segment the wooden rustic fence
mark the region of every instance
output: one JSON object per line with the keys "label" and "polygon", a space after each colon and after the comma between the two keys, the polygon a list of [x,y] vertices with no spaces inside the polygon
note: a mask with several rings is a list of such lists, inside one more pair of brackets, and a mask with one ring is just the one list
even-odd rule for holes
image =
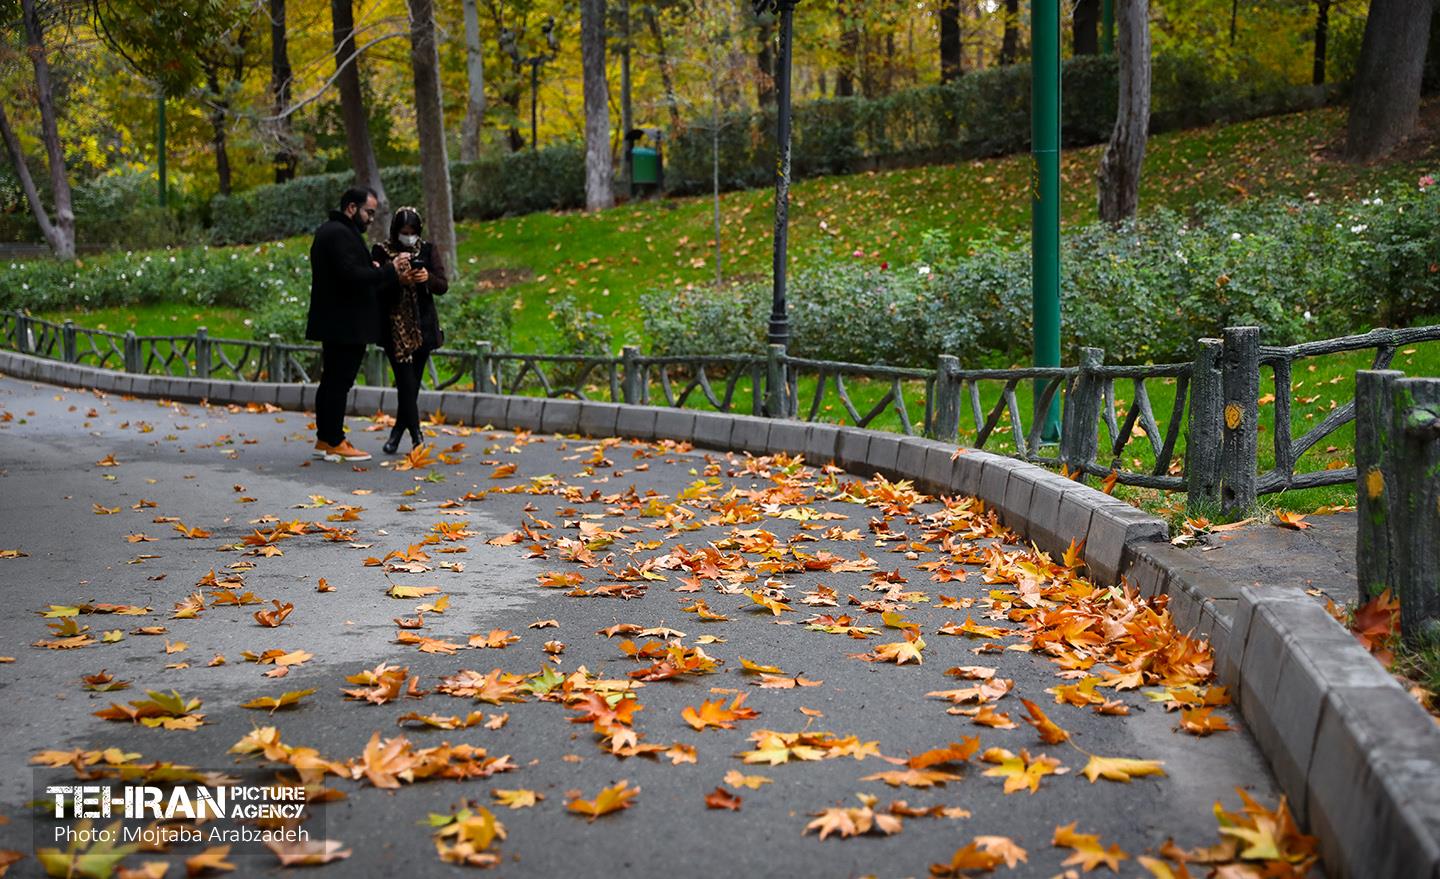
{"label": "wooden rustic fence", "polygon": [[[1199,339],[1193,362],[1141,365],[1106,365],[1102,349],[1082,348],[1078,365],[1052,368],[966,369],[952,356],[942,354],[933,370],[797,358],[772,345],[765,355],[648,356],[631,346],[618,355],[556,355],[501,351],[488,342],[433,352],[425,387],[684,407],[895,429],[1004,453],[1063,470],[1074,478],[1103,477],[1127,485],[1187,493],[1190,506],[1237,515],[1251,508],[1259,495],[1355,481],[1356,467],[1297,472],[1299,458],[1355,418],[1356,400],[1338,404],[1299,438],[1291,435],[1292,375],[1314,357],[1372,350],[1371,367],[1383,370],[1403,346],[1440,340],[1440,325],[1369,333],[1284,347],[1264,346],[1258,327],[1228,327],[1218,339]],[[318,377],[319,345],[290,343],[272,334],[267,341],[211,338],[203,327],[193,336],[147,336],[85,328],[8,311],[0,312],[0,345],[45,357],[124,371],[247,381],[308,382]],[[1046,411],[1057,398],[1063,407],[1059,443],[1046,442],[1035,411]],[[361,370],[365,384],[386,384],[388,375],[382,352],[372,348]],[[1273,403],[1270,467],[1261,471],[1261,407]],[[1260,397],[1264,369],[1273,377],[1273,401]],[[1171,398],[1159,413],[1151,400]]]}
{"label": "wooden rustic fence", "polygon": [[1389,589],[1400,605],[1402,635],[1412,644],[1440,645],[1440,378],[1408,378],[1400,371],[1378,369],[1357,372],[1356,383],[1357,570],[1363,600]]}

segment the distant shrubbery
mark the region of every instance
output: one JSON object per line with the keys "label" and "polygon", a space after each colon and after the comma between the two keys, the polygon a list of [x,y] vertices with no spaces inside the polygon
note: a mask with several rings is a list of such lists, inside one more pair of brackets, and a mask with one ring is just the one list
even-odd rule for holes
{"label": "distant shrubbery", "polygon": [[[480,220],[544,210],[580,207],[584,204],[583,148],[567,144],[470,162],[451,162],[450,170],[454,212],[458,219]],[[301,177],[282,184],[268,184],[230,196],[216,196],[210,206],[212,221],[210,235],[215,244],[252,243],[312,232],[324,219],[353,178],[349,172]],[[417,166],[399,166],[382,169],[381,176],[392,209],[407,204],[424,208],[420,171]]]}
{"label": "distant shrubbery", "polygon": [[[1233,207],[1206,206],[1187,216],[1160,209],[1116,230],[1099,223],[1066,233],[1062,258],[1062,314],[1067,363],[1074,361],[1079,345],[1102,347],[1110,363],[1190,359],[1195,340],[1230,325],[1259,324],[1269,345],[1346,334],[1378,325],[1402,326],[1440,313],[1440,192],[1401,187],[1367,200],[1329,205],[1279,199]],[[1031,309],[1030,256],[1023,239],[996,240],[953,259],[939,233],[931,233],[924,263],[884,268],[860,260],[830,261],[792,272],[789,284],[793,354],[844,361],[929,366],[941,352],[956,355],[965,365],[1008,365],[1028,359]],[[715,290],[661,291],[646,296],[642,308],[651,349],[663,354],[762,351],[770,297],[769,283],[752,283]]]}
{"label": "distant shrubbery", "polygon": [[260,310],[289,297],[303,295],[308,302],[310,272],[307,244],[277,242],[245,248],[212,248],[204,246],[87,255],[69,263],[45,259],[0,264],[0,308],[26,308],[33,311],[75,308],[89,309],[157,303],[181,303],[198,306],[216,305]]}
{"label": "distant shrubbery", "polygon": [[[1238,206],[1204,206],[1187,216],[1161,208],[1117,229],[1095,223],[1066,233],[1062,258],[1063,335],[1070,363],[1081,345],[1102,347],[1110,363],[1190,359],[1195,338],[1215,335],[1226,325],[1258,324],[1268,344],[1347,334],[1378,325],[1404,326],[1440,314],[1440,188],[1428,185],[1398,187],[1358,202],[1257,201]],[[926,233],[917,264],[883,267],[860,259],[823,261],[792,271],[789,288],[794,354],[856,362],[927,366],[947,352],[969,366],[1018,364],[1028,358],[1030,331],[1030,256],[1023,237],[994,239],[957,258],[942,232]],[[41,310],[170,302],[251,309],[254,333],[300,339],[308,300],[309,264],[304,241],[246,247],[176,249],[106,254],[63,264],[48,259],[0,265],[0,307]],[[766,280],[717,289],[657,290],[642,299],[647,351],[663,354],[763,352],[771,286]],[[509,341],[510,309],[494,297],[451,295],[439,300],[450,348],[483,339],[504,347]],[[583,303],[565,297],[552,304],[562,352],[599,353],[613,348],[602,321]]]}
{"label": "distant shrubbery", "polygon": [[[795,177],[854,172],[879,167],[954,161],[1022,152],[1029,147],[1031,71],[1026,63],[968,73],[946,84],[907,89],[883,97],[828,99],[795,105],[791,171]],[[1260,71],[1233,79],[1197,53],[1157,54],[1153,64],[1152,133],[1311,108],[1323,102],[1324,90],[1292,85]],[[1114,56],[1093,55],[1067,59],[1063,64],[1062,136],[1067,147],[1106,141],[1113,127],[1119,74]],[[741,111],[720,117],[720,185],[726,189],[764,186],[774,182],[775,118],[772,109],[761,112]],[[712,186],[712,135],[709,125],[697,119],[667,147],[666,186],[673,193],[707,192]]]}

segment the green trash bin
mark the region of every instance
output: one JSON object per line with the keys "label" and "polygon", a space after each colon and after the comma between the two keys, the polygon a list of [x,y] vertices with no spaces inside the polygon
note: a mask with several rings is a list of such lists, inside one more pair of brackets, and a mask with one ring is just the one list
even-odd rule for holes
{"label": "green trash bin", "polygon": [[660,161],[658,152],[655,148],[637,146],[632,148],[631,157],[631,181],[635,184],[641,184],[658,185],[660,181]]}

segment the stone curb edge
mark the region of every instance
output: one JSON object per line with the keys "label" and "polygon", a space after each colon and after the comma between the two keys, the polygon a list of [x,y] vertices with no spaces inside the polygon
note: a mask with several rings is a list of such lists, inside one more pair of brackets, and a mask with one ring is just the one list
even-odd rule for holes
{"label": "stone curb edge", "polygon": [[1322,857],[1331,879],[1440,879],[1440,728],[1403,688],[1316,600],[1292,588],[1236,585],[1210,572],[1196,554],[1157,541],[1137,548],[1124,576],[1147,596],[1165,593],[1177,627],[1207,636],[1213,645],[1219,679],[1228,686],[1246,723],[1268,761],[1297,819],[1320,839]]}
{"label": "stone curb edge", "polygon": [[[801,454],[814,464],[833,462],[851,471],[912,480],[919,487],[932,493],[973,495],[984,499],[1010,528],[1027,535],[1042,550],[1057,556],[1068,548],[1071,538],[1084,538],[1084,560],[1093,579],[1111,585],[1132,561],[1135,546],[1168,536],[1165,523],[1107,495],[1038,467],[1006,456],[968,449],[937,441],[863,429],[750,416],[599,402],[440,391],[421,391],[419,403],[422,412],[440,411],[453,422],[535,431],[685,441],[710,449]],[[317,385],[256,383],[126,373],[0,350],[0,373],[61,385],[182,402],[265,403],[292,410],[313,409]],[[352,415],[394,409],[394,389],[363,386],[352,389],[348,409]]]}
{"label": "stone curb edge", "polygon": [[[1196,556],[1169,545],[1164,521],[1081,484],[1014,458],[925,439],[849,427],[659,407],[443,391],[421,391],[421,411],[438,411],[454,422],[535,431],[692,442],[695,446],[763,454],[781,451],[802,454],[813,463],[833,462],[853,472],[908,479],[927,492],[979,496],[995,509],[1003,522],[1052,555],[1065,551],[1072,537],[1084,536],[1084,559],[1092,579],[1105,584],[1129,581],[1148,597],[1166,593],[1176,625],[1211,640],[1220,678],[1229,688],[1299,819],[1320,836],[1323,858],[1333,877],[1440,879],[1440,730],[1389,674],[1309,596],[1236,586],[1209,572]],[[266,403],[293,410],[313,409],[316,385],[257,383],[136,375],[0,351],[0,374],[74,387],[187,402]],[[394,407],[394,390],[359,386],[351,392],[348,411],[360,415]]]}

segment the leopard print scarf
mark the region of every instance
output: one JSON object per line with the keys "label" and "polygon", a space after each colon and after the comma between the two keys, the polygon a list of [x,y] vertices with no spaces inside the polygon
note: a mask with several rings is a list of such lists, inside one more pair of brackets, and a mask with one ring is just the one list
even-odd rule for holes
{"label": "leopard print scarf", "polygon": [[[410,363],[414,354],[423,346],[423,338],[418,319],[418,301],[415,285],[402,282],[400,295],[388,315],[390,331],[390,337],[396,360],[402,363]],[[392,249],[388,243],[381,244],[387,255],[393,260],[399,251]]]}

